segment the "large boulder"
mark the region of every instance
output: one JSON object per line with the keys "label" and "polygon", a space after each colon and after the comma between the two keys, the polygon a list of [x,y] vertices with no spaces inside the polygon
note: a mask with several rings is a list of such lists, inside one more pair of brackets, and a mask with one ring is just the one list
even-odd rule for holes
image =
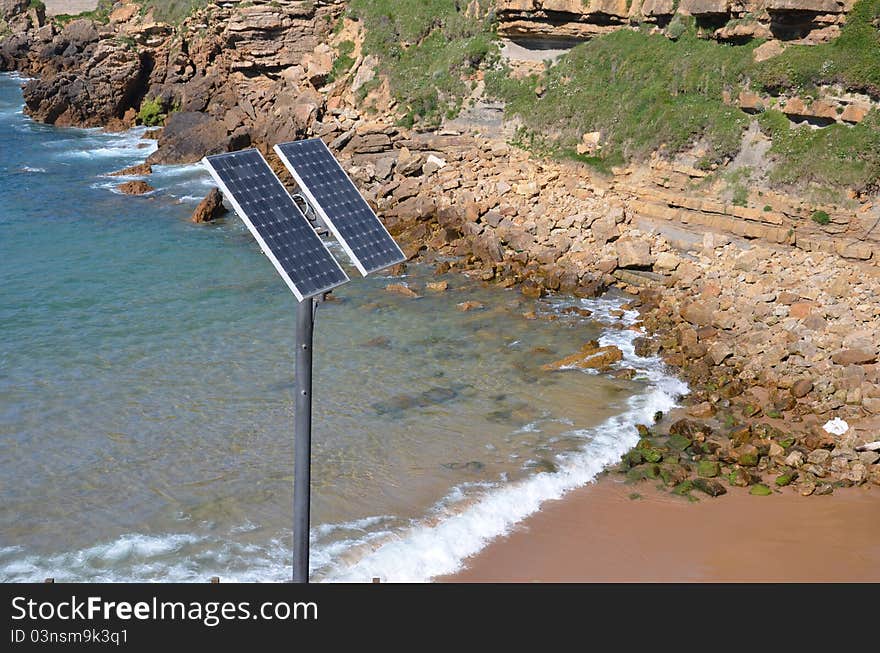
{"label": "large boulder", "polygon": [[218,189],[214,188],[209,193],[198,205],[191,217],[192,223],[203,223],[210,222],[223,215],[228,211],[224,208],[222,195]]}
{"label": "large boulder", "polygon": [[230,151],[233,144],[224,123],[206,114],[194,112],[177,112],[171,114],[158,140],[158,148],[146,161],[151,164],[185,164],[198,162],[204,156]]}
{"label": "large boulder", "polygon": [[650,247],[650,243],[644,240],[627,238],[621,238],[616,243],[616,248],[619,268],[646,268],[651,267],[654,262],[654,258],[651,254]]}

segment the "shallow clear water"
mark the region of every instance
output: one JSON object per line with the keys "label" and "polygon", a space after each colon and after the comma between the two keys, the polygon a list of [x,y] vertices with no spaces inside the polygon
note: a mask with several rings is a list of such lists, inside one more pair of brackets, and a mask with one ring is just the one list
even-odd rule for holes
{"label": "shallow clear water", "polygon": [[[0,555],[0,580],[122,580],[283,580],[289,577],[293,455],[292,436],[293,343],[296,302],[234,214],[217,226],[192,226],[186,219],[212,182],[198,166],[158,168],[150,180],[158,191],[143,197],[125,197],[112,190],[121,180],[103,175],[143,160],[154,145],[135,131],[123,135],[39,126],[22,115],[18,80],[0,75]],[[313,571],[315,579],[423,580],[446,572],[548,499],[586,482],[634,443],[632,424],[672,405],[685,386],[665,375],[657,360],[636,358],[629,343],[636,334],[609,313],[620,301],[524,300],[518,293],[484,287],[460,275],[448,275],[450,291],[413,300],[387,292],[388,277],[363,278],[350,268],[351,283],[334,292],[335,300],[321,306],[316,321],[313,456]],[[625,364],[640,371],[633,382],[575,371],[544,374],[539,365],[577,350],[585,340],[599,336],[625,350]],[[435,279],[429,270],[412,265],[403,281],[420,289]],[[595,310],[595,322],[560,312],[574,303]],[[486,310],[460,312],[456,303],[481,300]],[[559,320],[526,320],[521,315],[531,309]]]}

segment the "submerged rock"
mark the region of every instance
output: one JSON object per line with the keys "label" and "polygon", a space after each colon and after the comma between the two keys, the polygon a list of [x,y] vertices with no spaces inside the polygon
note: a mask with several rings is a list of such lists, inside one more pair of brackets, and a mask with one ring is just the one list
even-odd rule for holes
{"label": "submerged rock", "polygon": [[612,364],[623,359],[623,352],[616,345],[601,346],[595,341],[590,341],[577,353],[554,362],[543,365],[541,369],[545,371],[553,371],[565,368],[592,369],[597,369],[601,370],[609,368]]}
{"label": "submerged rock", "polygon": [[155,189],[147,183],[139,180],[140,181],[134,181],[126,182],[117,186],[117,189],[121,192],[128,195],[142,195],[154,191]]}

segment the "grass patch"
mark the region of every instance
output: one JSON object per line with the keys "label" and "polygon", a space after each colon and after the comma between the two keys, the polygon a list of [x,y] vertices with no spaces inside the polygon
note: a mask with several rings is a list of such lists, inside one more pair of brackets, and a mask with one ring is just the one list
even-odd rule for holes
{"label": "grass patch", "polygon": [[761,127],[772,139],[773,143],[769,151],[775,158],[775,163],[770,172],[770,181],[786,185],[812,183],[822,187],[849,187],[860,190],[875,184],[880,173],[880,113],[875,109],[859,124],[852,126],[836,124],[820,129],[812,129],[807,126],[792,127],[783,113],[774,110],[766,111],[758,117]]}
{"label": "grass patch", "polygon": [[145,13],[152,9],[155,20],[171,24],[178,24],[191,14],[196,10],[207,5],[209,0],[141,0],[142,13]]}
{"label": "grass patch", "polygon": [[880,99],[880,32],[874,24],[880,17],[880,0],[859,0],[848,15],[839,37],[831,43],[816,45],[797,45],[788,47],[782,54],[757,65],[754,81],[757,86],[776,93],[786,91],[808,92],[823,84],[840,84],[851,90],[865,93]]}
{"label": "grass patch", "polygon": [[63,26],[74,20],[81,19],[89,19],[102,24],[109,22],[109,16],[113,8],[114,0],[100,0],[94,10],[80,13],[75,15],[65,14],[58,14],[50,19],[61,26]]}
{"label": "grass patch", "polygon": [[346,74],[351,68],[356,60],[350,55],[353,53],[355,46],[354,42],[347,40],[341,42],[338,47],[338,55],[334,60],[328,78],[328,83],[335,81]]}
{"label": "grass patch", "polygon": [[752,46],[726,46],[698,39],[691,25],[675,42],[662,35],[621,30],[579,45],[543,74],[522,80],[512,80],[504,69],[487,74],[487,90],[507,103],[508,115],[518,115],[527,129],[543,135],[563,149],[574,148],[583,133],[600,130],[606,145],[603,157],[641,158],[656,150],[676,152],[698,139],[704,139],[710,150],[705,163],[722,161],[738,152],[742,132],[749,121],[741,111],[722,102],[723,92],[742,83],[751,58]]}
{"label": "grass patch", "polygon": [[377,55],[389,77],[391,92],[405,111],[401,123],[408,126],[419,125],[427,128],[437,126],[444,116],[455,117],[471,89],[468,79],[497,52],[493,28],[488,12],[489,0],[480,0],[482,19],[464,15],[465,4],[454,0],[352,0],[349,14],[364,24],[366,34],[363,48],[365,53]]}

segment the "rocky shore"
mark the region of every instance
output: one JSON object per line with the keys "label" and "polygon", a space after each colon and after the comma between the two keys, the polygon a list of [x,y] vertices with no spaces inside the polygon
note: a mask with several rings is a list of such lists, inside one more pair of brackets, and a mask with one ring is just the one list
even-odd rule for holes
{"label": "rocky shore", "polygon": [[[845,485],[880,484],[880,452],[865,446],[880,439],[880,260],[874,227],[880,218],[872,197],[856,197],[859,208],[849,211],[805,203],[795,195],[752,193],[745,204],[722,201],[718,189],[692,161],[660,159],[602,174],[582,163],[544,160],[507,144],[502,134],[481,128],[421,132],[398,125],[392,101],[375,58],[362,56],[360,26],[344,17],[344,1],[208,4],[177,26],[160,23],[136,4],[117,3],[102,22],[86,18],[58,24],[25,0],[0,0],[0,14],[7,36],[0,41],[0,69],[21,71],[35,78],[23,88],[28,113],[37,120],[57,124],[123,129],[138,124],[159,124],[158,149],[136,173],[148,179],[150,164],[191,163],[208,154],[256,145],[270,157],[279,174],[287,175],[269,152],[273,143],[309,136],[322,137],[336,154],[411,259],[433,264],[441,272],[453,270],[536,297],[556,293],[593,298],[613,286],[632,296],[629,306],[639,310],[646,335],[637,342],[641,355],[658,355],[681,372],[693,389],[683,413],[640,427],[641,442],[620,464],[629,480],[657,479],[678,494],[723,495],[726,486],[747,486],[764,495],[788,487],[802,494],[825,494]],[[568,367],[589,367],[619,374],[619,352],[585,343],[585,348],[543,373],[566,373]],[[835,2],[832,9],[817,8],[810,22],[818,31],[838,24],[845,5]],[[334,73],[335,49],[344,40],[354,43],[349,71]],[[195,221],[210,221],[223,211],[215,193],[200,206]],[[834,419],[846,421],[846,432],[831,434],[823,426]],[[507,15],[521,17],[517,3],[506,2]],[[150,192],[143,180],[127,188],[131,192]],[[820,210],[828,220],[808,219]]]}

